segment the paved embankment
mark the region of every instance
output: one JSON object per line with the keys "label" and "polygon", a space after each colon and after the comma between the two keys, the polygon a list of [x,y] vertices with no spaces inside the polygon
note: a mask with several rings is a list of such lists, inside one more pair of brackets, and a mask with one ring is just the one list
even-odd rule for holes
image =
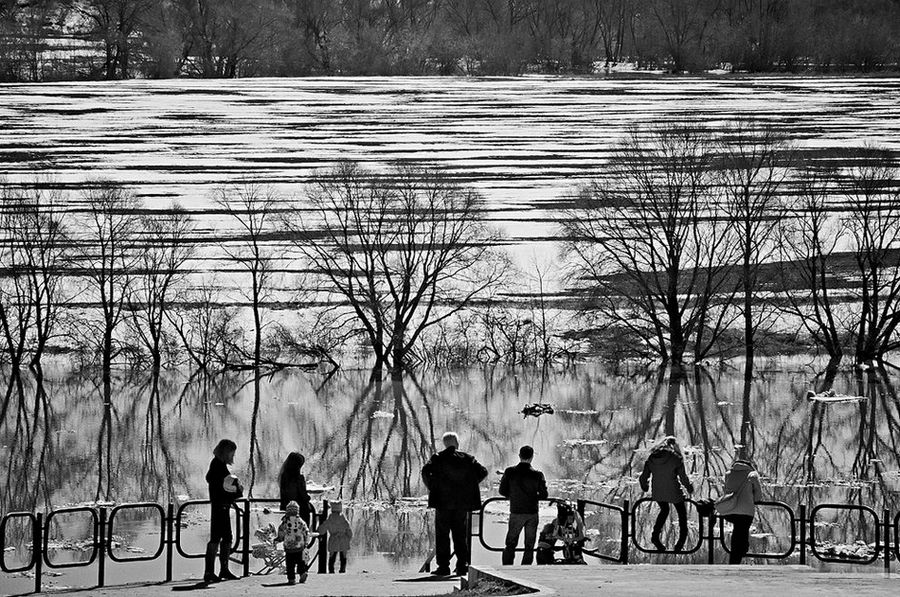
{"label": "paved embankment", "polygon": [[666,597],[686,597],[736,595],[757,595],[803,597],[821,597],[825,595],[883,596],[900,592],[900,574],[887,578],[880,573],[850,574],[819,572],[804,566],[642,565],[611,566],[514,566],[498,569],[474,565],[470,571],[470,579],[475,581],[476,577],[506,580],[537,589],[535,596],[556,595],[568,597],[596,595],[633,596],[662,595]]}
{"label": "paved embankment", "polygon": [[327,575],[311,574],[306,583],[292,586],[286,584],[286,576],[279,575],[252,576],[238,580],[204,586],[196,580],[183,580],[170,583],[121,585],[103,588],[48,590],[43,594],[57,594],[98,597],[152,597],[197,594],[210,597],[240,597],[261,595],[266,597],[297,596],[319,597],[332,596],[350,597],[363,596],[427,596],[447,594],[460,585],[460,579],[436,580],[413,574],[402,577],[395,573],[356,573]]}
{"label": "paved embankment", "polygon": [[[820,572],[801,566],[632,565],[586,566],[516,566],[497,569],[484,566],[471,566],[470,580],[484,579],[515,583],[533,589],[535,597],[549,596],[576,597],[596,595],[627,596],[663,595],[670,597],[749,595],[812,597],[847,595],[866,597],[900,593],[900,574],[888,578],[879,573],[852,573]],[[159,597],[198,592],[213,597],[280,596],[337,597],[375,596],[425,596],[450,594],[460,584],[459,579],[435,580],[412,574],[404,577],[394,573],[358,573],[339,575],[311,575],[309,581],[303,585],[287,586],[283,575],[252,576],[241,580],[204,586],[196,581],[184,580],[171,583],[122,585],[104,588],[48,590],[46,594],[85,595],[104,597]]]}

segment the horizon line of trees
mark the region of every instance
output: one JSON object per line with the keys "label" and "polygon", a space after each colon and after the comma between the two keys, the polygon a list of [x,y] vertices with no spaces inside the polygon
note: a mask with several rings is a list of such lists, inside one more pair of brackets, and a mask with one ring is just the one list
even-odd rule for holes
{"label": "horizon line of trees", "polygon": [[[40,366],[46,355],[63,347],[103,371],[106,386],[114,363],[125,362],[154,368],[183,364],[202,371],[291,367],[335,367],[354,345],[373,363],[373,375],[400,371],[419,364],[465,365],[477,362],[542,365],[573,360],[581,341],[606,336],[612,351],[677,365],[744,354],[750,370],[758,348],[769,338],[807,339],[836,363],[849,351],[857,363],[880,362],[900,346],[900,190],[895,154],[872,147],[849,152],[842,169],[822,169],[795,161],[790,143],[768,124],[742,119],[718,134],[692,123],[660,123],[632,130],[605,165],[602,177],[585,186],[560,221],[565,263],[516,272],[496,230],[485,223],[482,197],[438,172],[403,163],[378,173],[352,163],[341,163],[305,190],[302,205],[287,203],[270,187],[251,181],[220,188],[214,198],[237,232],[217,241],[225,261],[242,276],[235,283],[192,269],[203,241],[189,212],[176,204],[162,211],[147,210],[128,187],[109,181],[88,181],[74,214],[70,199],[48,182],[0,185],[0,354],[12,371]],[[549,297],[551,270],[564,271],[568,296]],[[573,306],[583,329],[566,329],[559,313]],[[302,315],[291,326],[277,320],[279,309]]]}
{"label": "horizon line of trees", "polygon": [[900,66],[900,27],[900,1],[891,0],[549,0],[0,0],[0,81],[193,77],[212,78],[258,76],[444,74],[514,75],[526,72],[587,73],[627,61],[643,68],[696,72],[729,65],[734,71],[761,72],[779,71],[868,72]]}

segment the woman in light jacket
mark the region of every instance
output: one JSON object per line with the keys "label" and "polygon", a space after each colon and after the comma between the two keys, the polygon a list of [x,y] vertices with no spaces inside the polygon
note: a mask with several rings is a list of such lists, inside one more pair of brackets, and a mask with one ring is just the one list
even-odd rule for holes
{"label": "woman in light jacket", "polygon": [[726,512],[720,512],[726,520],[733,525],[730,551],[729,564],[740,564],[742,559],[749,550],[749,532],[755,513],[755,504],[761,500],[762,492],[758,474],[750,460],[739,455],[725,476],[725,493],[735,493],[735,499],[732,507]]}
{"label": "woman in light jacket", "polygon": [[[639,478],[641,489],[646,492],[651,489],[651,497],[659,505],[659,513],[654,524],[651,541],[658,550],[665,551],[666,547],[661,540],[661,533],[670,513],[670,504],[674,505],[679,521],[679,535],[673,551],[681,551],[688,533],[685,490],[688,494],[693,493],[693,486],[686,473],[682,451],[675,437],[667,436],[652,449]],[[649,482],[652,476],[652,486]]]}

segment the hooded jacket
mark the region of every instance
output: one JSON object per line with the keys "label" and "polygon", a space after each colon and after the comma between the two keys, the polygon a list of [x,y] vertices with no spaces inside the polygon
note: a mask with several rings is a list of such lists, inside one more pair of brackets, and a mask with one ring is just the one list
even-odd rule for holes
{"label": "hooded jacket", "polygon": [[[677,453],[669,449],[658,449],[650,454],[644,465],[639,481],[642,490],[646,491],[651,488],[651,496],[653,500],[659,502],[680,503],[686,499],[685,490],[689,493],[693,493],[693,486],[686,474],[683,458]],[[652,475],[652,485],[647,482]]]}
{"label": "hooded jacket", "polygon": [[298,512],[295,510],[287,513],[283,518],[278,530],[276,540],[284,541],[284,548],[286,552],[301,552],[306,548],[310,538],[310,531],[304,520],[300,517]]}
{"label": "hooded jacket", "polygon": [[327,548],[329,552],[345,552],[349,551],[352,537],[352,530],[349,522],[342,512],[336,512],[332,511],[327,519],[318,526],[317,531],[319,534],[327,532],[328,536]]}
{"label": "hooded jacket", "polygon": [[422,470],[423,481],[429,490],[428,507],[442,510],[459,510],[474,511],[481,507],[479,484],[487,475],[487,470],[474,457],[451,446],[432,456]]}
{"label": "hooded jacket", "polygon": [[737,504],[728,515],[736,515],[755,516],[755,503],[761,500],[762,492],[758,474],[751,464],[743,460],[737,460],[725,476],[725,493],[736,492]]}

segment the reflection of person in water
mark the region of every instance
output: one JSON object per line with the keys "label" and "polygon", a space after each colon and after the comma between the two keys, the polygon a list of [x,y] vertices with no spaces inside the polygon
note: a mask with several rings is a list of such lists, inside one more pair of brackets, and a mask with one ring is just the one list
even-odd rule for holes
{"label": "reflection of person in water", "polygon": [[[211,521],[210,538],[206,548],[204,582],[238,579],[228,568],[230,551],[233,538],[230,519],[231,505],[242,496],[243,488],[237,477],[229,473],[228,465],[233,464],[237,445],[229,439],[222,439],[214,449],[214,457],[211,462],[206,477],[211,505]],[[215,561],[217,553],[220,561],[220,572],[218,576],[214,572]]]}
{"label": "reflection of person in water", "polygon": [[[539,537],[537,553],[537,564],[585,564],[582,554],[582,550],[586,539],[583,520],[571,504],[563,501],[557,503],[557,518],[543,527]],[[557,562],[554,558],[554,551],[557,541],[561,542],[563,558]]]}

